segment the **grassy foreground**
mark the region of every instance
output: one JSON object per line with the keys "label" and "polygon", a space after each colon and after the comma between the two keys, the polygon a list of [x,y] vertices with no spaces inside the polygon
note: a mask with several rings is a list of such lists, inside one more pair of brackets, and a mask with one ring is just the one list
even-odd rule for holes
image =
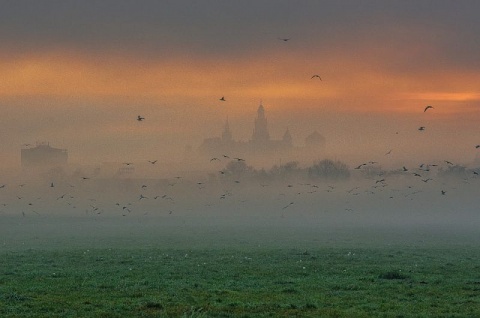
{"label": "grassy foreground", "polygon": [[283,249],[196,249],[190,250],[149,248],[140,250],[127,248],[109,249],[23,250],[5,251],[0,254],[0,317],[293,317],[417,317],[421,316],[444,317],[480,317],[480,251],[474,248],[460,249],[451,247],[443,249],[383,248],[348,249],[325,247],[311,250]]}

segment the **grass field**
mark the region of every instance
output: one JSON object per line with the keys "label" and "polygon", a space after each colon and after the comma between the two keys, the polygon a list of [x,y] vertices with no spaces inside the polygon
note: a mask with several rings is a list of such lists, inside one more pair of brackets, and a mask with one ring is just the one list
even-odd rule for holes
{"label": "grass field", "polygon": [[[0,250],[0,317],[7,317],[432,317],[480,317],[480,246],[473,244],[407,243],[396,240],[385,242],[352,239],[347,242],[337,244],[324,240],[329,234],[315,241],[300,240],[289,233],[275,243],[259,246],[249,233],[246,242],[232,240],[224,244],[198,244],[205,237],[184,237],[168,244],[145,244],[141,237],[133,237],[127,245],[110,236],[110,242],[94,245],[89,243],[74,246],[67,241],[51,246],[29,243]],[[213,233],[209,240],[221,241],[220,233]]]}

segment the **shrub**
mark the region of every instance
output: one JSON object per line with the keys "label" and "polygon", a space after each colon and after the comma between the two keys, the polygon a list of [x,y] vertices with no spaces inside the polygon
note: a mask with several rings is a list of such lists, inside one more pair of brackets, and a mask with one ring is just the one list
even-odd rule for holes
{"label": "shrub", "polygon": [[339,161],[335,161],[328,159],[323,160],[319,161],[312,166],[308,168],[308,175],[310,178],[317,179],[317,178],[329,180],[335,180],[348,179],[350,176],[350,172],[347,165],[344,163]]}

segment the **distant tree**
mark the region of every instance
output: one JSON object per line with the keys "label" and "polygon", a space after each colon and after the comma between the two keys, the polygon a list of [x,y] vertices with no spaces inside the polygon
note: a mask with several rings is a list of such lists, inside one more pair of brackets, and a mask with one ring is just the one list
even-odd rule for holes
{"label": "distant tree", "polygon": [[313,179],[339,180],[346,179],[350,178],[350,172],[348,167],[345,163],[338,161],[334,161],[329,159],[325,159],[315,163],[315,164],[307,169],[309,177]]}
{"label": "distant tree", "polygon": [[272,180],[273,179],[271,175],[263,168],[259,170],[254,170],[254,174],[256,179],[261,182],[268,182]]}
{"label": "distant tree", "polygon": [[299,163],[296,161],[291,161],[279,166],[275,165],[270,169],[269,174],[274,178],[278,179],[285,180],[293,178],[297,178],[304,175],[303,174],[304,170],[299,167]]}
{"label": "distant tree", "polygon": [[230,176],[236,177],[236,178],[247,175],[251,174],[253,172],[253,168],[252,167],[247,165],[245,161],[241,161],[233,160],[228,163],[223,171],[225,175]]}

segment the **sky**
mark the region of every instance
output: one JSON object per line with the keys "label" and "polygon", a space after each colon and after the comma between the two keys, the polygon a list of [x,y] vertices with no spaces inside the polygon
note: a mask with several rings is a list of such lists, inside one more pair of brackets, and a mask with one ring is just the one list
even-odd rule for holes
{"label": "sky", "polygon": [[[2,114],[0,121],[0,158],[4,166],[19,166],[20,150],[23,144],[46,140],[55,147],[68,149],[70,162],[91,163],[151,160],[174,161],[182,157],[186,145],[197,149],[205,137],[219,136],[227,117],[235,140],[248,140],[251,136],[255,114],[260,102],[265,106],[271,137],[280,138],[288,126],[296,146],[303,146],[305,137],[315,129],[326,138],[325,156],[347,161],[352,166],[362,160],[381,160],[386,165],[449,159],[467,165],[480,153],[474,146],[480,143],[480,26],[478,1],[128,1],[121,0],[92,1],[0,1],[0,107]],[[146,118],[142,123],[135,120],[138,114]],[[418,131],[419,126],[426,126],[426,131]],[[319,74],[322,80],[310,77]],[[435,107],[424,112],[427,105]]]}

